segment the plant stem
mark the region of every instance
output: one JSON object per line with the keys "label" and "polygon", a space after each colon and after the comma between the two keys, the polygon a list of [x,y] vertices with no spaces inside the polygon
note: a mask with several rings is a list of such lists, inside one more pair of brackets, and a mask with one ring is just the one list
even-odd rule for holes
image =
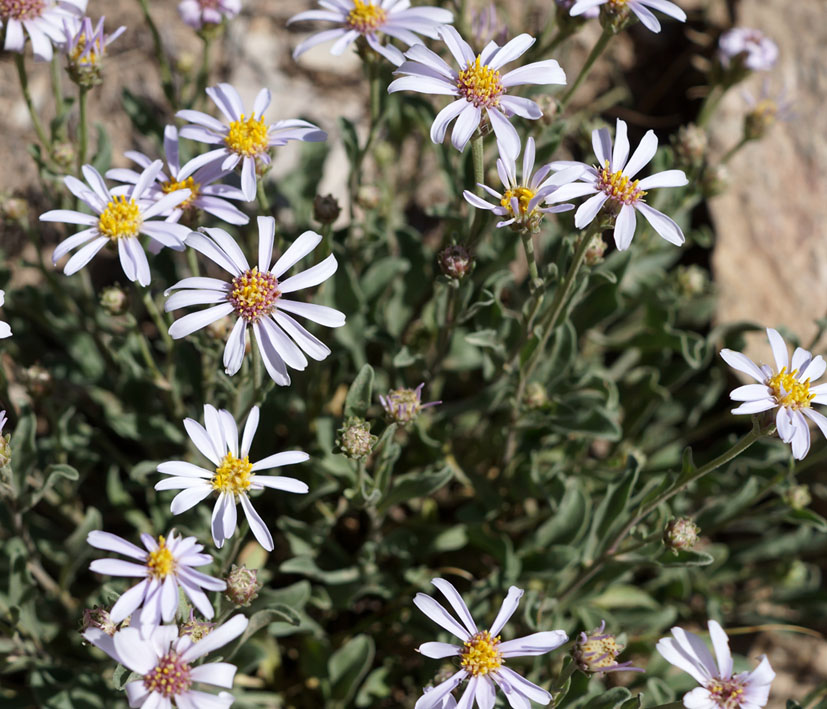
{"label": "plant stem", "polygon": [[743,146],[747,144],[751,140],[746,136],[742,136],[738,143],[729,149],[720,160],[720,164],[722,165],[727,163]]}
{"label": "plant stem", "polygon": [[534,233],[527,230],[520,233],[526,255],[531,282],[530,287],[533,292],[540,278],[537,265],[534,244]]}
{"label": "plant stem", "polygon": [[257,181],[257,201],[262,211],[268,216],[272,216],[271,211],[270,204],[266,194],[264,183],[264,178],[262,175]]}
{"label": "plant stem", "polygon": [[700,127],[704,127],[708,122],[723,97],[725,90],[720,86],[713,86],[705,98],[697,117],[696,124]]}
{"label": "plant stem", "polygon": [[41,143],[50,157],[53,151],[51,141],[48,137],[39,118],[35,109],[28,85],[28,79],[25,68],[24,55],[21,53],[15,53],[15,62],[22,93],[36,133]]}
{"label": "plant stem", "polygon": [[[484,183],[484,138],[479,129],[471,140],[472,158],[475,184],[475,188],[478,194],[485,194],[479,185]],[[475,209],[469,233],[468,245],[469,249],[473,249],[482,234],[482,229],[486,215],[484,210]]]}
{"label": "plant stem", "polygon": [[171,352],[174,346],[174,341],[168,331],[169,327],[153,298],[149,289],[145,289],[143,296],[143,302],[161,337],[165,344],[168,353]]}
{"label": "plant stem", "polygon": [[156,57],[158,61],[164,94],[171,105],[173,109],[177,109],[177,102],[170,64],[164,51],[162,41],[157,27],[150,13],[147,0],[138,0],[141,6],[145,20],[152,34]]}
{"label": "plant stem", "polygon": [[197,79],[193,97],[191,102],[194,106],[205,94],[207,86],[209,77],[210,59],[210,54],[212,39],[210,35],[206,35],[202,37],[203,45],[202,60]]}
{"label": "plant stem", "polygon": [[83,87],[79,87],[79,124],[78,131],[79,145],[77,157],[77,171],[80,175],[82,166],[85,164],[88,147],[87,101],[88,88]]}
{"label": "plant stem", "polygon": [[65,131],[66,127],[63,119],[66,112],[66,106],[63,95],[61,76],[60,56],[55,52],[51,64],[51,79],[56,108],[56,112],[59,135],[65,139]]}
{"label": "plant stem", "polygon": [[591,71],[592,67],[596,61],[603,52],[608,44],[610,39],[614,36],[610,29],[604,29],[600,37],[592,49],[583,67],[574,82],[563,95],[560,100],[560,109],[564,109],[569,102],[576,91]]}

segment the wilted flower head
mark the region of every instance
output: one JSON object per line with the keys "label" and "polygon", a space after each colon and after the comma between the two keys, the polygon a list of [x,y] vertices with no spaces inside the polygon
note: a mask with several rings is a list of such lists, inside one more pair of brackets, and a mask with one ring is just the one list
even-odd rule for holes
{"label": "wilted flower head", "polygon": [[700,709],[753,709],[766,706],[771,684],[775,675],[766,656],[761,656],[759,665],[751,672],[743,672],[733,676],[733,662],[726,633],[716,621],[710,620],[708,624],[710,636],[717,660],[717,664],[701,638],[679,627],[671,628],[673,638],[661,638],[655,648],[667,661],[692,676],[701,686],[685,694],[683,698],[684,706]]}
{"label": "wilted flower head", "polygon": [[407,424],[417,418],[422,409],[441,404],[443,401],[435,401],[424,404],[421,401],[421,393],[424,386],[424,381],[414,389],[402,388],[391,390],[386,396],[380,395],[380,401],[389,419],[394,423]]}
{"label": "wilted flower head", "polygon": [[[0,320],[0,340],[11,336],[12,332],[10,326],[6,323]],[[4,305],[5,294],[4,291],[0,290],[0,306]],[[0,430],[2,428],[0,425]]]}
{"label": "wilted flower head", "polygon": [[341,208],[337,199],[331,194],[326,195],[315,195],[313,206],[314,217],[317,221],[323,224],[332,224],[339,216],[341,212]]}
{"label": "wilted flower head", "polygon": [[117,629],[117,624],[113,622],[107,609],[95,606],[91,608],[84,609],[82,621],[82,626],[80,632],[83,633],[90,628],[96,628],[113,637]]}
{"label": "wilted flower head", "polygon": [[632,671],[643,672],[644,669],[633,667],[631,661],[618,663],[616,658],[625,647],[618,645],[615,635],[604,633],[606,620],[602,620],[600,626],[588,633],[582,631],[571,653],[581,670],[585,672],[599,674],[617,671]]}
{"label": "wilted flower head", "polygon": [[67,70],[73,81],[84,88],[89,88],[102,83],[103,61],[108,45],[118,38],[127,29],[123,25],[109,35],[105,35],[103,29],[104,17],[100,18],[97,25],[93,27],[92,20],[85,16],[79,26],[68,22],[64,24],[65,40],[63,51],[67,58]]}
{"label": "wilted flower head", "polygon": [[230,572],[226,578],[227,587],[225,594],[229,600],[237,606],[242,607],[249,606],[251,602],[257,598],[259,590],[262,588],[262,584],[257,580],[257,569],[250,569],[243,565],[239,566],[233,564]]}
{"label": "wilted flower head", "polygon": [[31,39],[34,58],[39,61],[51,61],[53,54],[53,45],[60,46],[65,40],[64,25],[76,28],[87,7],[87,0],[0,0],[0,29],[5,28],[5,50],[23,54],[25,43],[24,29]]}
{"label": "wilted flower head", "polygon": [[178,6],[179,15],[186,24],[197,30],[201,29],[206,25],[216,25],[227,19],[232,19],[238,15],[241,9],[241,0],[182,0]]}
{"label": "wilted flower head", "polygon": [[453,244],[441,250],[438,256],[439,265],[443,275],[449,278],[460,280],[471,271],[474,265],[473,258],[467,248],[459,244]]}
{"label": "wilted flower head", "polygon": [[793,117],[793,101],[787,98],[787,92],[783,90],[774,94],[770,91],[768,82],[764,81],[757,99],[748,92],[743,90],[742,95],[749,107],[744,119],[744,137],[750,140],[757,140],[763,137],[769,129],[779,121],[790,121]]}
{"label": "wilted flower head", "polygon": [[187,636],[191,638],[193,642],[197,642],[214,630],[216,623],[195,618],[194,610],[190,609],[189,619],[179,627],[179,637]]}
{"label": "wilted flower head", "polygon": [[356,417],[348,417],[338,431],[337,445],[342,453],[347,457],[353,460],[359,460],[369,455],[378,438],[370,433],[371,424],[363,419]]}
{"label": "wilted flower head", "polygon": [[668,522],[664,531],[663,540],[664,544],[677,555],[677,551],[692,549],[697,542],[700,529],[693,520],[687,517],[679,517]]}
{"label": "wilted flower head", "polygon": [[775,64],[779,53],[777,45],[760,31],[755,29],[737,27],[729,30],[721,35],[718,46],[718,58],[724,68],[743,69],[754,71],[769,71]]}

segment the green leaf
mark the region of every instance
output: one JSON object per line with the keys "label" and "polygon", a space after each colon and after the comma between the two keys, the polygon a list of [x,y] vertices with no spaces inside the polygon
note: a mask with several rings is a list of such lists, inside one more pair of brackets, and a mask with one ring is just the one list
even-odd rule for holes
{"label": "green leaf", "polygon": [[635,586],[618,584],[609,588],[596,598],[592,599],[592,603],[596,605],[607,609],[624,608],[646,608],[655,610],[659,608],[658,604],[651,596],[641,589]]}
{"label": "green leaf", "polygon": [[429,496],[444,486],[453,478],[454,473],[450,465],[434,472],[416,472],[404,475],[396,479],[389,493],[381,503],[380,508],[382,512],[394,505],[416,498]]}
{"label": "green leaf", "polygon": [[616,706],[626,703],[631,696],[631,691],[624,687],[615,687],[603,692],[585,704],[584,709],[612,709]]}
{"label": "green leaf", "polygon": [[827,519],[813,511],[808,509],[803,509],[799,510],[791,510],[786,517],[791,522],[811,526],[822,532],[827,532]]}
{"label": "green leaf", "polygon": [[361,369],[349,389],[345,402],[345,407],[344,412],[346,417],[356,416],[364,419],[367,418],[367,411],[371,403],[373,382],[374,382],[374,370],[369,364],[365,364]]}
{"label": "green leaf", "polygon": [[712,555],[706,552],[687,550],[681,550],[676,554],[666,549],[663,554],[656,560],[660,566],[669,567],[702,566],[707,566],[713,563],[715,559]]}
{"label": "green leaf", "polygon": [[346,705],[356,693],[357,689],[373,663],[375,652],[375,645],[373,639],[366,635],[357,635],[332,654],[328,662],[328,673],[331,686],[331,693],[333,698]]}

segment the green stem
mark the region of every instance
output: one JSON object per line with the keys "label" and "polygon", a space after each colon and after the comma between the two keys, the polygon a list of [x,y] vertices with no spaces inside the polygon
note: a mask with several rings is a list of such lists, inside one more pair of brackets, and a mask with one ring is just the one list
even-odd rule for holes
{"label": "green stem", "polygon": [[45,131],[38,115],[35,109],[28,85],[28,79],[25,68],[24,55],[21,53],[15,53],[15,62],[22,93],[36,133],[43,147],[46,148],[48,155],[51,156],[53,151],[52,144]]}
{"label": "green stem", "polygon": [[169,325],[164,318],[153,298],[149,289],[145,289],[143,296],[143,302],[161,337],[165,344],[168,353],[171,353],[174,346],[174,341],[168,331]]}
{"label": "green stem", "polygon": [[60,59],[59,55],[55,52],[51,64],[51,80],[56,109],[58,129],[62,137],[65,138],[65,124],[63,120],[66,110],[66,105],[64,100],[62,87]]}
{"label": "green stem", "polygon": [[80,175],[82,166],[86,163],[86,158],[88,147],[87,101],[88,88],[83,87],[79,87],[79,126],[78,131],[79,145],[77,159],[77,171]]}
{"label": "green stem", "polygon": [[210,54],[212,38],[209,34],[202,37],[203,44],[202,59],[196,82],[195,91],[191,102],[194,106],[205,94],[207,86],[209,77],[210,61]]}
{"label": "green stem", "polygon": [[746,136],[742,136],[738,143],[729,149],[720,160],[721,165],[725,164],[745,145],[750,142],[750,138]]}
{"label": "green stem", "polygon": [[719,85],[712,87],[705,98],[697,117],[696,124],[700,127],[704,127],[714,113],[726,90]]}
{"label": "green stem", "polygon": [[[484,138],[479,129],[471,140],[473,170],[474,172],[475,188],[478,194],[485,194],[479,185],[484,184]],[[475,209],[469,233],[468,245],[469,249],[473,249],[482,234],[482,228],[485,222],[486,215],[485,210]]]}
{"label": "green stem", "polygon": [[257,181],[257,199],[260,209],[268,216],[272,216],[270,204],[266,192],[264,182],[264,176],[260,176]]}
{"label": "green stem", "polygon": [[576,91],[588,75],[596,61],[603,52],[614,34],[610,29],[605,29],[589,54],[583,67],[574,82],[563,95],[560,100],[560,109],[564,109],[571,99]]}
{"label": "green stem", "polygon": [[530,286],[533,293],[540,280],[534,246],[534,234],[530,231],[525,231],[521,232],[521,238],[526,255],[531,282]]}
{"label": "green stem", "polygon": [[164,94],[173,108],[177,108],[177,102],[170,64],[164,51],[162,41],[157,27],[150,13],[147,0],[138,0],[142,8],[143,14],[152,35],[157,60],[158,60]]}

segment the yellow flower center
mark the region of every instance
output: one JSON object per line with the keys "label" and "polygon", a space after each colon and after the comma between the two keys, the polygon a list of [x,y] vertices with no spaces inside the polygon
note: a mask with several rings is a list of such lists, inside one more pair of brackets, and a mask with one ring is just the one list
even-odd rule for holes
{"label": "yellow flower center", "polygon": [[[507,208],[510,215],[516,218],[527,215],[529,204],[536,194],[528,188],[521,186],[506,191],[501,200],[501,206]],[[512,198],[516,198],[518,202],[518,214],[515,215],[512,204]]]}
{"label": "yellow flower center", "polygon": [[385,10],[381,7],[374,4],[373,0],[367,2],[364,0],[353,0],[355,6],[348,14],[346,22],[350,28],[364,34],[375,31],[385,23],[387,15]]}
{"label": "yellow flower center", "polygon": [[249,322],[255,322],[274,311],[280,294],[278,287],[278,279],[271,273],[266,271],[261,272],[255,267],[243,273],[232,280],[230,294],[228,300],[234,307],[237,314]]}
{"label": "yellow flower center", "polygon": [[174,572],[176,564],[175,559],[172,553],[168,548],[164,536],[159,536],[158,541],[159,546],[157,550],[150,552],[147,564],[150,571],[150,575],[155,578],[161,580],[165,579],[170,573]]}
{"label": "yellow flower center", "polygon": [[712,699],[716,702],[721,709],[736,709],[740,706],[744,689],[742,684],[734,678],[730,679],[715,679],[707,686],[707,690],[710,694]]}
{"label": "yellow flower center", "polygon": [[191,195],[183,202],[176,207],[179,209],[185,210],[192,207],[194,200],[199,196],[200,184],[194,182],[193,176],[191,176],[182,181],[169,180],[161,183],[162,191],[166,194],[185,189],[190,189]]}
{"label": "yellow flower center", "polygon": [[227,453],[216,470],[211,480],[212,488],[220,492],[228,492],[237,495],[246,492],[252,484],[251,473],[253,465],[248,461],[250,457],[246,456],[242,459],[236,457],[231,453]]}
{"label": "yellow flower center", "polygon": [[771,388],[778,404],[791,408],[809,408],[812,401],[817,394],[810,393],[810,378],[800,382],[797,378],[798,369],[788,373],[785,368],[767,380],[766,385]]}
{"label": "yellow flower center", "polygon": [[19,21],[36,19],[40,16],[45,7],[45,0],[0,0],[0,17],[7,19],[14,19]]}
{"label": "yellow flower center", "polygon": [[500,636],[492,637],[488,630],[474,634],[469,640],[464,642],[464,647],[460,654],[462,668],[474,677],[496,671],[504,662],[501,653],[498,648],[500,643]]}
{"label": "yellow flower center", "polygon": [[159,660],[158,664],[143,678],[145,688],[150,692],[156,692],[167,698],[183,694],[191,688],[192,684],[190,665],[182,661],[175,652],[171,652]]}
{"label": "yellow flower center", "polygon": [[609,0],[608,4],[612,10],[620,10],[626,6],[627,0]]}
{"label": "yellow flower center", "polygon": [[589,639],[580,646],[582,655],[590,670],[594,672],[604,668],[615,666],[617,656],[620,652],[616,640],[613,636],[598,636]]}
{"label": "yellow flower center", "polygon": [[230,150],[238,154],[249,157],[253,157],[266,152],[269,146],[268,128],[262,119],[257,119],[253,117],[247,118],[242,114],[239,120],[230,123],[228,134],[225,139],[225,143]]}
{"label": "yellow flower center", "polygon": [[138,235],[143,220],[138,205],[133,199],[122,196],[116,196],[111,198],[104,211],[99,217],[98,224],[98,231],[114,240],[121,238],[133,237]]}
{"label": "yellow flower center", "polygon": [[500,73],[488,66],[481,63],[481,58],[478,54],[475,60],[459,73],[457,81],[458,92],[476,107],[496,107],[499,103],[499,98],[505,91],[501,81]]}
{"label": "yellow flower center", "polygon": [[630,181],[629,177],[623,174],[622,169],[611,174],[610,169],[609,161],[607,160],[604,168],[598,172],[598,189],[602,190],[611,199],[624,204],[630,205],[635,203],[647,194],[647,193],[639,188],[639,180]]}

